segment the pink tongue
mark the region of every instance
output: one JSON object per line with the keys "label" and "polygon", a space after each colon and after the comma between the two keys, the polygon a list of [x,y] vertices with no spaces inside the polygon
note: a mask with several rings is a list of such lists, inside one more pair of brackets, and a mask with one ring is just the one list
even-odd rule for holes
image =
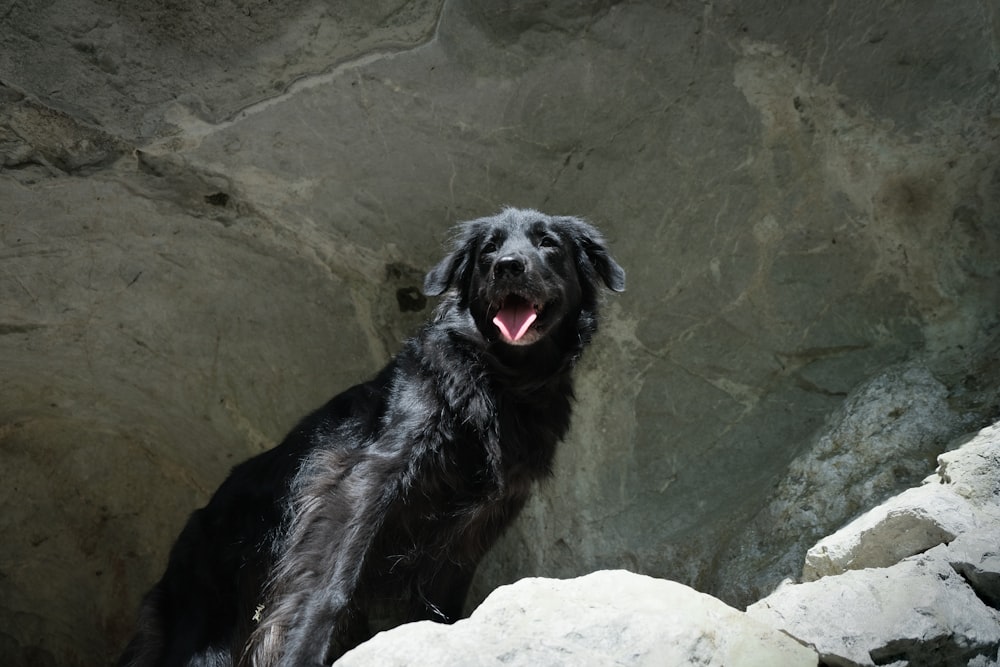
{"label": "pink tongue", "polygon": [[493,323],[498,327],[504,338],[514,343],[523,337],[531,325],[537,318],[537,314],[531,304],[525,301],[515,299],[513,303],[502,308],[494,318]]}

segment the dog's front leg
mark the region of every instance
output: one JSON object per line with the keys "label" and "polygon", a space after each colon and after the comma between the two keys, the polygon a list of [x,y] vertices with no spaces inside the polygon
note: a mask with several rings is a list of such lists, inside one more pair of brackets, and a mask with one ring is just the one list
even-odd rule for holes
{"label": "dog's front leg", "polygon": [[437,622],[452,623],[461,618],[464,604],[475,570],[475,563],[467,563],[461,564],[447,560],[443,562],[428,563],[415,586],[411,599],[410,620],[432,620]]}
{"label": "dog's front leg", "polygon": [[362,450],[335,484],[318,484],[306,489],[302,509],[292,521],[285,550],[281,556],[271,587],[271,610],[258,629],[258,634],[277,633],[260,642],[263,652],[250,648],[257,654],[252,663],[258,667],[277,665],[284,667],[328,665],[360,639],[352,630],[352,613],[357,609],[356,592],[373,544],[390,510],[399,499],[408,467],[415,463],[413,454],[379,443]]}

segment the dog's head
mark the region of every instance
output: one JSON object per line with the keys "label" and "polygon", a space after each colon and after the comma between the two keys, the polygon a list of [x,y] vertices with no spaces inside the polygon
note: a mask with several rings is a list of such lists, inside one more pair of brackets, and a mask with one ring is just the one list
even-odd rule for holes
{"label": "dog's head", "polygon": [[514,346],[527,346],[556,337],[569,337],[585,343],[596,328],[595,316],[598,290],[601,284],[619,293],[625,289],[625,272],[611,257],[599,232],[578,218],[549,216],[532,210],[507,209],[496,216],[469,221],[460,226],[452,252],[427,274],[423,290],[428,296],[437,296],[454,287],[459,308],[468,310],[478,330],[488,342]]}

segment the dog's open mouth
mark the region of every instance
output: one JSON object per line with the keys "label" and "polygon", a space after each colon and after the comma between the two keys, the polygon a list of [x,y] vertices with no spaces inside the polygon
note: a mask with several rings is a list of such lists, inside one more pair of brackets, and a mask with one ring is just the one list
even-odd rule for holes
{"label": "dog's open mouth", "polygon": [[510,294],[503,299],[495,316],[492,321],[497,327],[505,341],[509,343],[527,342],[525,338],[542,311],[542,306],[534,303],[516,294]]}

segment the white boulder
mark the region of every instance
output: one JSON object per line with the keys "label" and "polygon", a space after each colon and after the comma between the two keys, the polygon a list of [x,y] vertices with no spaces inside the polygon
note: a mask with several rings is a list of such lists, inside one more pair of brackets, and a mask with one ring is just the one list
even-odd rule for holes
{"label": "white boulder", "polygon": [[601,665],[665,667],[695,665],[707,667],[816,667],[817,654],[789,637],[714,598],[677,583],[622,571],[600,571],[572,580],[528,579],[496,589],[469,618],[448,626],[427,621],[400,626],[380,634],[342,657],[337,667],[431,665],[439,667],[517,667]]}

